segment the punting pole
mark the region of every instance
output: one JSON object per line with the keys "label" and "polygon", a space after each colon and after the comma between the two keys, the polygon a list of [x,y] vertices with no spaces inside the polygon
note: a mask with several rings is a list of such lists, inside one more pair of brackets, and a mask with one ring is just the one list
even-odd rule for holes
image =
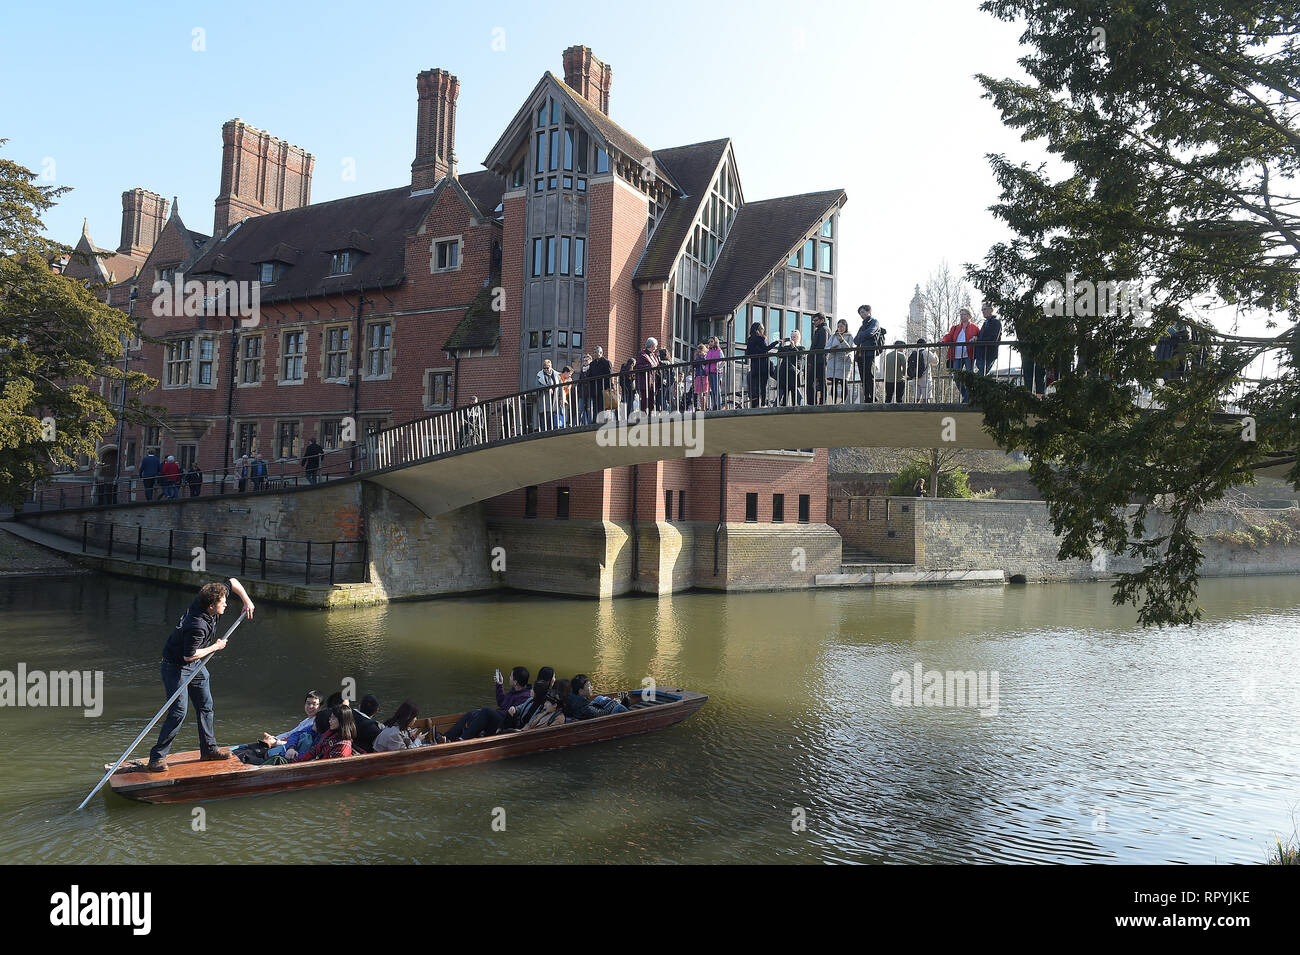
{"label": "punting pole", "polygon": [[[112,767],[79,805],[76,810],[82,809],[129,756],[139,744],[145,736],[187,688],[192,679],[202,671],[212,655],[202,659],[199,665],[181,685],[123,753]],[[246,618],[242,611],[239,617],[226,633],[222,639],[228,639]]]}

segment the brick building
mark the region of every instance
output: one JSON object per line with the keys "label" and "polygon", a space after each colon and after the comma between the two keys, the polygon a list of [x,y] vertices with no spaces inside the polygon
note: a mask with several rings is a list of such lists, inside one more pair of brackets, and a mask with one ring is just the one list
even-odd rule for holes
{"label": "brick building", "polygon": [[[835,294],[842,189],[747,202],[730,139],[654,150],[610,118],[611,68],[578,45],[563,52],[564,78],[546,72],[519,105],[479,171],[460,173],[454,146],[459,79],[440,69],[417,75],[416,146],[409,184],[324,203],[311,204],[312,155],[236,119],[223,126],[221,175],[211,237],[187,229],[176,205],[140,188],[125,194],[121,247],[85,279],[105,283],[110,302],[138,318],[144,336],[129,348],[130,367],[156,376],[160,386],[142,400],[167,407],[166,420],[123,434],[121,475],[129,478],[148,449],[199,465],[211,480],[252,452],[270,461],[272,473],[296,473],[304,445],[316,434],[336,467],[352,455],[340,423],[351,416],[364,432],[535,386],[542,359],[576,367],[599,344],[616,368],[651,336],[682,360],[709,334],[742,344],[751,322],[762,321],[771,337],[801,326],[808,342],[812,312],[839,317]],[[487,517],[627,521],[634,511],[639,521],[825,523],[826,452],[781,451],[672,461],[593,473],[505,495],[487,503]],[[186,303],[165,287],[182,280],[261,283],[257,324],[222,313],[210,296]],[[101,449],[101,472],[113,476],[118,449],[114,440]]]}

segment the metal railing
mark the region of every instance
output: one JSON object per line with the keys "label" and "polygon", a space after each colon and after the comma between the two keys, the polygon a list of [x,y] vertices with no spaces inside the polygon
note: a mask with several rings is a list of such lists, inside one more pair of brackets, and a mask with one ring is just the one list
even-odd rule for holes
{"label": "metal railing", "polygon": [[368,578],[368,547],[366,539],[321,541],[243,536],[121,523],[81,521],[81,553],[140,560],[159,558],[167,564],[192,564],[198,556],[194,548],[202,548],[203,569],[228,568],[242,576],[248,575],[250,566],[260,580],[302,580],[303,584],[334,583],[365,582]]}
{"label": "metal railing", "polygon": [[360,468],[359,456],[354,468],[351,448],[324,451],[319,467],[309,469],[298,459],[263,460],[260,470],[251,460],[246,468],[239,461],[228,471],[202,475],[195,483],[184,473],[169,477],[161,475],[146,477],[135,475],[114,480],[91,479],[54,482],[34,491],[29,501],[30,510],[41,511],[147,502],[182,501],[194,498],[283,490],[314,485],[353,476]]}
{"label": "metal railing", "polygon": [[[1082,356],[1045,365],[1021,357],[1016,340],[857,347],[832,337],[829,348],[810,351],[784,341],[766,342],[762,354],[711,355],[686,362],[646,363],[597,376],[577,377],[456,408],[365,435],[357,447],[326,452],[320,468],[312,473],[295,461],[278,460],[279,473],[241,475],[239,467],[200,487],[201,493],[231,494],[281,490],[426,460],[442,454],[534,434],[561,432],[608,423],[627,423],[639,415],[672,412],[734,413],[753,408],[868,405],[963,405],[970,400],[962,372],[996,377],[1042,395],[1050,392],[1059,376],[1089,373]],[[33,493],[36,511],[156,499],[178,499],[189,489],[183,482],[169,487],[157,478],[152,489],[138,476],[119,482],[46,487]],[[1181,342],[1166,355],[1167,378],[1176,378],[1218,351],[1247,348],[1233,343]],[[1248,387],[1277,377],[1280,352],[1273,349],[1271,373],[1267,353],[1244,366],[1220,407],[1222,411],[1239,412],[1235,403]],[[1157,397],[1134,392],[1140,405],[1158,407]]]}

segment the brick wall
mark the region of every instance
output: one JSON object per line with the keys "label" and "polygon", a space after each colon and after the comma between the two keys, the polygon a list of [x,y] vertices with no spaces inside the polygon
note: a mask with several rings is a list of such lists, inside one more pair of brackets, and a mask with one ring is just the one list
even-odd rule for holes
{"label": "brick wall", "polygon": [[917,563],[918,552],[924,558],[922,524],[917,521],[916,499],[900,497],[857,497],[853,498],[833,498],[828,503],[828,523],[838,531],[843,539],[846,562],[849,554],[864,555],[884,562]]}

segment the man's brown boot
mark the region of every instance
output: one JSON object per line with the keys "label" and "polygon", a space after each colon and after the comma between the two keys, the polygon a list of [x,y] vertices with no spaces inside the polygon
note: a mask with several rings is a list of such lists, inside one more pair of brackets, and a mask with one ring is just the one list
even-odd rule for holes
{"label": "man's brown boot", "polygon": [[202,761],[214,761],[225,760],[231,758],[232,754],[228,748],[220,748],[203,753],[201,757]]}
{"label": "man's brown boot", "polygon": [[165,756],[158,758],[151,758],[146,769],[150,772],[161,773],[168,771],[168,765]]}

